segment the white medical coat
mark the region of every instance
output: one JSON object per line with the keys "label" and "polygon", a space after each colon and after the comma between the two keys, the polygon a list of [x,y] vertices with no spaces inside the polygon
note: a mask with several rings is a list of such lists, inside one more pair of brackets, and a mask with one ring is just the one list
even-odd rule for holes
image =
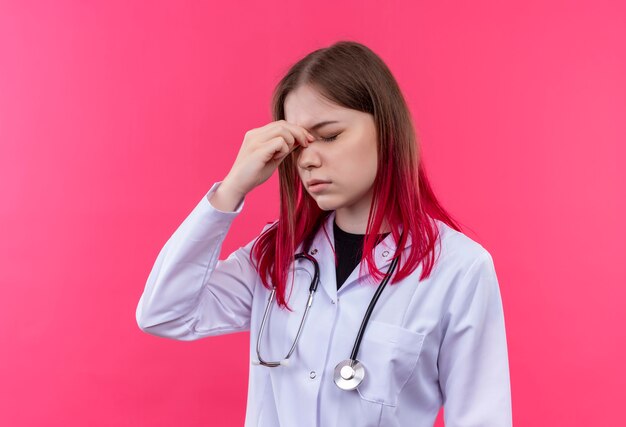
{"label": "white medical coat", "polygon": [[[365,379],[355,391],[340,390],[333,381],[334,365],[349,357],[362,319],[377,286],[358,277],[358,265],[338,291],[332,248],[334,211],[323,224],[330,240],[320,228],[309,251],[319,262],[320,283],[299,342],[288,366],[272,368],[250,364],[245,426],[268,427],[432,426],[440,407],[444,405],[444,422],[447,427],[503,427],[512,425],[509,371],[503,310],[497,277],[491,255],[481,245],[438,220],[442,250],[429,278],[418,283],[421,265],[407,278],[384,289],[367,325],[357,357],[367,369]],[[260,324],[269,294],[248,257],[253,241],[233,252],[225,260],[219,260],[222,243],[233,221],[242,211],[245,200],[232,212],[223,212],[213,207],[208,200],[219,185],[221,181],[214,184],[162,248],[150,273],[136,310],[136,319],[141,330],[154,335],[179,340],[194,340],[210,336],[250,330],[250,361],[257,360],[256,343]],[[289,272],[296,277],[289,301],[293,314],[280,310],[275,302],[261,344],[261,356],[266,360],[281,360],[290,348],[301,320],[313,271],[313,263],[300,259]],[[393,237],[390,233],[374,250],[377,267],[386,272],[395,249]]]}

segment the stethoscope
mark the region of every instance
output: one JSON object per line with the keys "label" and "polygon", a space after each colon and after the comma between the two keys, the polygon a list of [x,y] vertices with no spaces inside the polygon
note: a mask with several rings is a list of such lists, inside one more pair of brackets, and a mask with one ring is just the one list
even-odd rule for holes
{"label": "stethoscope", "polygon": [[[365,367],[357,358],[358,353],[364,332],[374,307],[391,276],[395,268],[399,257],[395,257],[392,261],[390,266],[385,276],[381,282],[370,302],[363,319],[360,327],[349,359],[344,360],[338,363],[334,370],[334,382],[341,390],[352,390],[359,386],[365,376]],[[275,287],[271,290],[261,323],[256,346],[258,361],[253,361],[254,364],[258,364],[269,367],[288,366],[290,358],[295,349],[303,329],[303,327],[313,300],[313,296],[317,289],[319,282],[319,265],[316,259],[307,253],[303,252],[295,255],[294,260],[301,259],[306,259],[312,262],[314,266],[314,275],[309,288],[309,295],[303,316],[300,323],[295,339],[287,355],[281,361],[265,361],[260,354],[260,344],[271,305],[275,295]]]}

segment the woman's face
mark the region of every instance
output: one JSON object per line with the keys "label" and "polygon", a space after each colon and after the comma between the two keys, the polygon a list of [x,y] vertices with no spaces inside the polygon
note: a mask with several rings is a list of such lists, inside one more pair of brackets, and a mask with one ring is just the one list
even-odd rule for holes
{"label": "woman's face", "polygon": [[[377,137],[375,123],[371,114],[341,107],[325,99],[309,86],[301,86],[287,95],[284,106],[285,121],[304,127],[317,138],[305,148],[300,146],[294,153],[299,175],[307,191],[322,210],[336,210],[336,223],[345,230],[365,230],[373,191],[373,184],[377,169]],[[330,182],[319,186],[309,186],[309,181],[315,179]]]}

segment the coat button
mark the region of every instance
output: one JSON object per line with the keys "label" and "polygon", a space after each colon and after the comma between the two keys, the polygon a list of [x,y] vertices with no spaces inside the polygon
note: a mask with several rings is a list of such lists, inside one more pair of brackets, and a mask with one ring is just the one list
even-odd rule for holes
{"label": "coat button", "polygon": [[311,379],[315,379],[316,377],[316,373],[315,371],[311,371],[309,375],[309,376]]}
{"label": "coat button", "polygon": [[318,251],[315,247],[310,253],[311,255],[315,255]]}
{"label": "coat button", "polygon": [[382,254],[383,257],[387,257],[389,253],[389,251],[385,250]]}

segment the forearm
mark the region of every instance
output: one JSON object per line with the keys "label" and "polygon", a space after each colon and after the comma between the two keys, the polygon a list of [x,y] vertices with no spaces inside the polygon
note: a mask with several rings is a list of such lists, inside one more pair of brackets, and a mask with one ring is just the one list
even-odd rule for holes
{"label": "forearm", "polygon": [[212,195],[207,195],[207,199],[214,208],[223,212],[234,212],[246,195],[242,194],[231,186],[227,180],[224,180]]}

